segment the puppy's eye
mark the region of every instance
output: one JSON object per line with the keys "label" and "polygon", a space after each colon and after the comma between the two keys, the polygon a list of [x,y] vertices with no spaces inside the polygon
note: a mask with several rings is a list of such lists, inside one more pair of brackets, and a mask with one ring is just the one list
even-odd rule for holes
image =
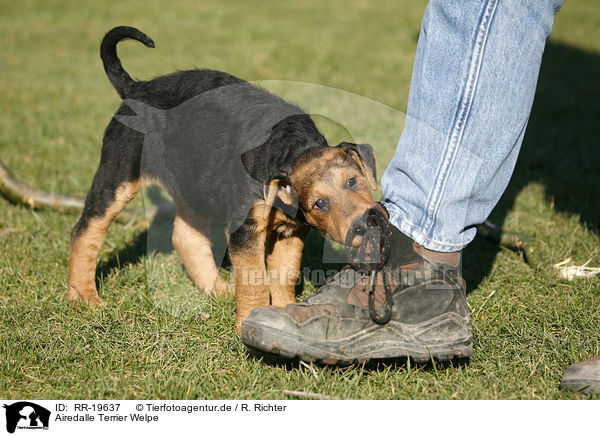
{"label": "puppy's eye", "polygon": [[319,199],[315,202],[314,207],[315,209],[324,210],[326,210],[328,205],[327,206],[327,201],[323,199]]}
{"label": "puppy's eye", "polygon": [[357,181],[356,177],[352,177],[347,180],[346,185],[347,187],[352,188],[356,186]]}

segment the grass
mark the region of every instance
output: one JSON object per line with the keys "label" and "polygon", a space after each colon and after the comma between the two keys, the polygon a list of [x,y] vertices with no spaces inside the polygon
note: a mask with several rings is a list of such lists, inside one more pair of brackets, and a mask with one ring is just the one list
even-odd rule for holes
{"label": "grass", "polygon": [[[292,398],[283,391],[305,391],[341,398],[374,399],[538,399],[578,398],[558,392],[561,375],[569,364],[600,352],[600,279],[561,282],[551,270],[532,271],[518,255],[477,239],[466,251],[464,262],[474,329],[474,357],[468,362],[414,366],[406,362],[383,362],[370,367],[333,368],[262,361],[249,355],[234,330],[234,301],[198,295],[169,247],[146,254],[147,244],[165,233],[146,229],[138,223],[114,224],[101,254],[98,280],[107,308],[97,311],[67,307],[65,296],[70,230],[77,217],[28,210],[1,200],[0,211],[0,398],[281,398]],[[381,169],[390,159],[401,131],[419,25],[425,2],[307,1],[303,2],[183,1],[161,2],[79,2],[26,0],[0,3],[0,155],[19,177],[40,188],[85,196],[98,162],[102,132],[120,102],[104,74],[98,54],[99,41],[107,29],[123,23],[144,29],[158,44],[154,51],[130,42],[120,45],[120,55],[132,75],[146,78],[179,69],[205,66],[264,83],[312,111],[331,142],[351,136],[375,144]],[[495,222],[537,237],[550,264],[570,257],[599,267],[600,163],[597,150],[600,143],[600,83],[596,78],[600,67],[600,4],[583,0],[570,0],[557,17],[542,68],[536,101],[522,152],[513,180],[491,219]],[[305,266],[321,258],[323,240],[312,234],[305,258]],[[306,82],[327,87],[317,88],[280,81]],[[311,282],[305,282],[304,293],[312,292]]]}

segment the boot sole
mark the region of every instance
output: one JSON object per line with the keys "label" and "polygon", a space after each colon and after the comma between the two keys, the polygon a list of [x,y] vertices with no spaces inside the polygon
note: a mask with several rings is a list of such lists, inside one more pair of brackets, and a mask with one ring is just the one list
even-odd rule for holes
{"label": "boot sole", "polygon": [[404,340],[397,335],[400,325],[395,326],[393,321],[384,326],[374,326],[346,339],[335,341],[306,343],[306,338],[246,320],[242,330],[242,340],[251,349],[291,359],[297,358],[304,361],[315,362],[332,365],[343,365],[355,363],[363,363],[377,359],[409,358],[417,362],[427,362],[433,359],[440,361],[446,361],[458,358],[466,358],[472,356],[472,336],[470,328],[465,325],[458,327],[465,332],[462,336],[454,340],[427,344],[414,341]]}
{"label": "boot sole", "polygon": [[589,395],[593,394],[600,395],[600,384],[597,380],[575,379],[571,379],[567,380],[563,380],[559,387],[561,391],[566,392],[585,394]]}

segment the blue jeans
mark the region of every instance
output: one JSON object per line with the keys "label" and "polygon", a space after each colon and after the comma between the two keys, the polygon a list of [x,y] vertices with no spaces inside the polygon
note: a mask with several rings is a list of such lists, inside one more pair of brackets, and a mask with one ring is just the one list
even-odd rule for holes
{"label": "blue jeans", "polygon": [[460,251],[474,238],[477,226],[487,218],[503,193],[513,172],[531,110],[544,46],[551,32],[554,15],[560,8],[562,1],[554,0],[436,0],[430,2],[423,19],[413,72],[405,127],[395,154],[382,179],[383,201],[390,214],[391,222],[418,243],[432,250],[445,252]]}

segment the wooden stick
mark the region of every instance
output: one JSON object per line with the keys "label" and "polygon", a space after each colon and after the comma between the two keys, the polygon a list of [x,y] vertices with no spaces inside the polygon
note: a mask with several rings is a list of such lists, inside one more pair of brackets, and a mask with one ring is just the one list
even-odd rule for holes
{"label": "wooden stick", "polygon": [[[35,210],[51,210],[74,214],[81,213],[84,207],[84,199],[78,196],[58,194],[37,189],[26,184],[17,178],[4,163],[0,159],[0,192],[10,200],[16,203]],[[163,203],[156,206],[151,206],[144,209],[126,209],[115,219],[122,223],[126,223],[141,217],[150,221],[160,212],[173,211],[175,206],[171,203]]]}
{"label": "wooden stick", "polygon": [[486,221],[477,227],[477,233],[494,243],[506,248],[523,253],[525,261],[533,268],[538,269],[549,265],[545,261],[542,254],[541,248],[537,240],[523,233],[508,231],[501,228],[486,220]]}
{"label": "wooden stick", "polygon": [[82,212],[84,204],[83,199],[75,196],[57,194],[36,189],[29,186],[17,179],[0,159],[0,191],[9,199],[17,203],[32,209],[44,209],[57,210],[67,212]]}

